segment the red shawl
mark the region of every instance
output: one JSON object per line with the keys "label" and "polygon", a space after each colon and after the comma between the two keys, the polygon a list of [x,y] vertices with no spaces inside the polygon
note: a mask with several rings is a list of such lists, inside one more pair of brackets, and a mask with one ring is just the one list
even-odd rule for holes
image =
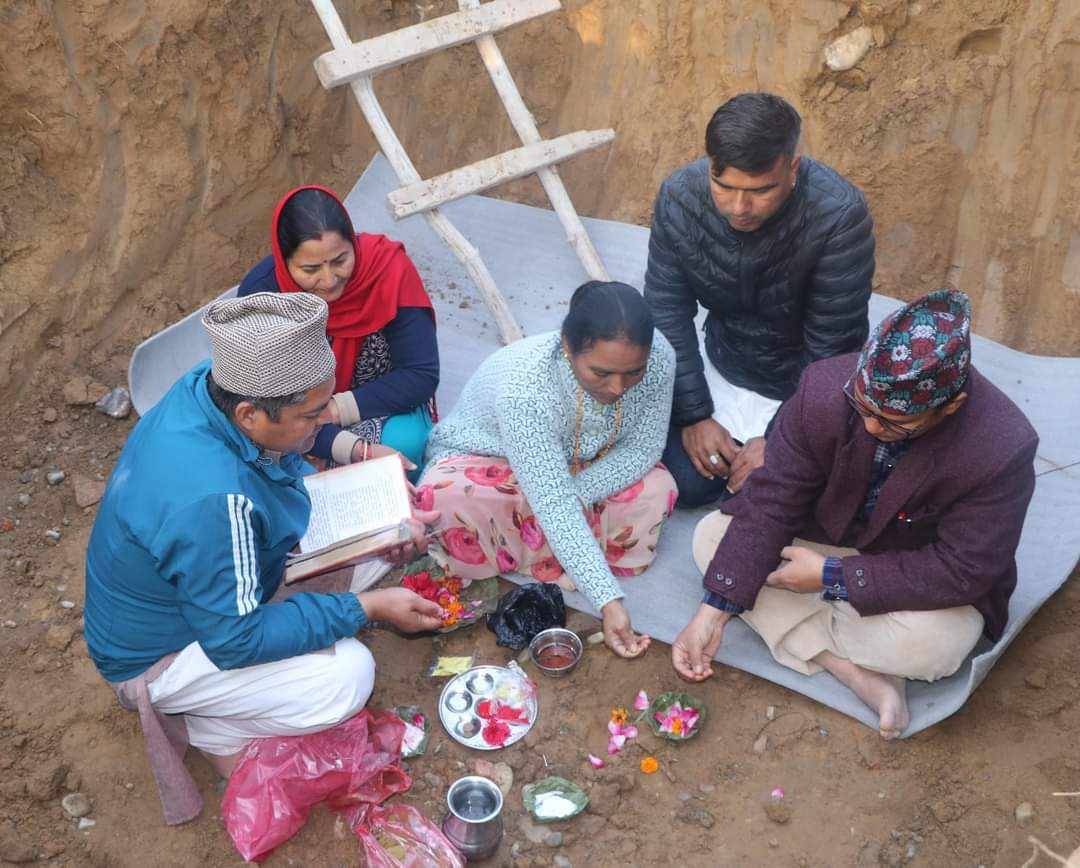
{"label": "red shawl", "polygon": [[[367,335],[379,330],[396,317],[399,307],[426,307],[434,318],[434,310],[418,273],[405,251],[404,245],[383,235],[356,233],[354,237],[355,267],[341,298],[330,304],[327,328],[336,362],[335,392],[347,391],[351,386],[357,359]],[[278,241],[277,232],[281,211],[290,198],[299,191],[309,189],[319,190],[331,196],[344,207],[334,192],[323,186],[308,185],[293,189],[280,200],[274,212],[272,228],[272,245],[276,281],[280,292],[304,291],[290,275]]]}

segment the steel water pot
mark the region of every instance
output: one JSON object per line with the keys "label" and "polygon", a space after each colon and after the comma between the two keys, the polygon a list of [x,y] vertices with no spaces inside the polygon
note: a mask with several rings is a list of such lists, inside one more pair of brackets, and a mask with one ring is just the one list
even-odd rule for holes
{"label": "steel water pot", "polygon": [[447,794],[448,811],[442,822],[442,832],[470,863],[488,858],[496,852],[503,836],[503,827],[500,815],[503,804],[502,792],[494,782],[482,776],[468,776],[459,779],[452,784]]}

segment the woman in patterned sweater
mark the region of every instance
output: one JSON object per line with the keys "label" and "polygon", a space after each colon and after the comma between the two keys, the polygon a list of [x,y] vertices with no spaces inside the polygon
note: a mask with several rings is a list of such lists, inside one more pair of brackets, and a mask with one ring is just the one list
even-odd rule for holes
{"label": "woman in patterned sweater", "polygon": [[317,185],[297,188],[282,198],[275,210],[271,240],[273,253],[252,269],[240,284],[238,294],[305,291],[317,295],[329,304],[328,334],[337,363],[335,393],[330,408],[335,422],[322,427],[311,453],[333,466],[398,451],[409,469],[422,462],[425,443],[432,424],[434,394],[439,380],[439,360],[433,309],[420,278],[402,245],[382,235],[355,233],[347,211],[333,192]]}
{"label": "woman in patterned sweater", "polygon": [[659,462],[669,420],[676,362],[671,346],[653,326],[652,317],[640,294],[627,284],[592,281],[576,289],[561,331],[525,338],[491,355],[469,380],[454,411],[434,428],[428,446],[428,465],[417,490],[418,506],[442,511],[438,542],[430,551],[449,572],[467,581],[515,571],[581,591],[602,614],[605,642],[620,656],[635,657],[648,647],[649,637],[634,634],[617,578],[640,574],[651,564],[662,525],[673,509],[677,493],[673,478]]}

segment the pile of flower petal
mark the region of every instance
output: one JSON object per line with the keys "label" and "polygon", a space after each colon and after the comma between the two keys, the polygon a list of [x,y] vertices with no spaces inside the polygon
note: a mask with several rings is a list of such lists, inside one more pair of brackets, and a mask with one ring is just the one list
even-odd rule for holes
{"label": "pile of flower petal", "polygon": [[705,720],[706,710],[701,702],[688,694],[678,691],[671,691],[658,696],[648,707],[646,719],[656,735],[671,740],[680,741],[688,739],[697,734]]}
{"label": "pile of flower petal", "polygon": [[608,754],[613,755],[619,752],[628,740],[637,737],[638,731],[636,726],[628,722],[628,712],[623,706],[612,710],[608,726],[609,735]]}
{"label": "pile of flower petal", "polygon": [[689,737],[701,716],[698,711],[690,707],[684,707],[677,701],[664,710],[655,712],[654,717],[659,725],[659,732],[683,738]]}
{"label": "pile of flower petal", "polygon": [[504,746],[511,733],[510,726],[528,725],[530,722],[524,708],[500,702],[496,699],[484,699],[477,703],[476,712],[479,717],[486,721],[482,734],[485,742],[497,747]]}
{"label": "pile of flower petal", "polygon": [[455,626],[460,620],[476,618],[476,611],[469,610],[461,600],[462,584],[461,579],[451,576],[435,577],[431,571],[422,571],[404,575],[402,583],[404,587],[433,602],[440,606],[443,627]]}

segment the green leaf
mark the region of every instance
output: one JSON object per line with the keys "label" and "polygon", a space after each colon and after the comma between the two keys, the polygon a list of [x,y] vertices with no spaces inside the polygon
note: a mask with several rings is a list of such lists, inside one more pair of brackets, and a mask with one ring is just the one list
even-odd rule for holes
{"label": "green leaf", "polygon": [[[497,608],[499,593],[498,576],[486,579],[473,581],[467,588],[463,588],[459,599],[466,608],[466,612],[474,613],[473,617],[459,619],[457,623],[449,627],[441,628],[438,632],[447,633],[484,621],[484,616]],[[474,607],[471,602],[479,599],[480,604]]]}
{"label": "green leaf", "polygon": [[543,823],[565,820],[577,815],[583,811],[589,802],[588,797],[582,789],[572,782],[557,776],[551,776],[524,787],[522,791],[523,804],[536,820]]}
{"label": "green leaf", "polygon": [[403,742],[401,754],[403,758],[411,758],[424,755],[430,738],[430,718],[417,706],[399,706],[391,709],[391,712],[409,726],[415,726],[413,721],[418,714],[423,715],[423,738],[412,750],[408,749]]}

